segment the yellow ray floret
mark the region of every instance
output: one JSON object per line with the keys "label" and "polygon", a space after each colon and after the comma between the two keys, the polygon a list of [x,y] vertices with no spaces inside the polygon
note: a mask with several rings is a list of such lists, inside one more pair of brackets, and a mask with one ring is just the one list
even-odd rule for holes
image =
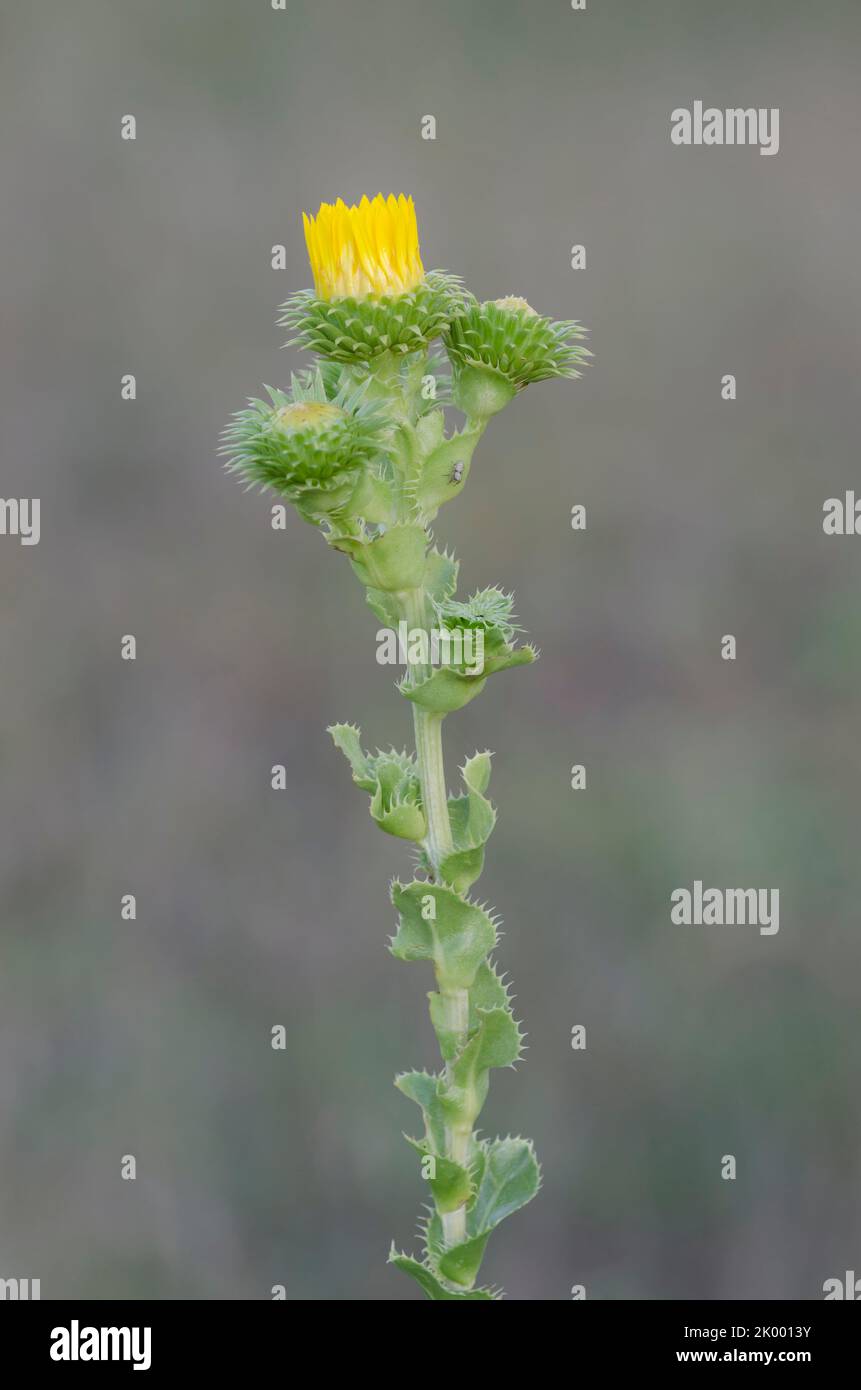
{"label": "yellow ray floret", "polygon": [[420,255],[416,216],[412,197],[379,194],[371,200],[363,196],[358,206],[348,206],[340,199],[333,205],[322,203],[316,217],[303,216],[306,241],[317,297],[323,300],[404,294],[416,288],[425,277]]}

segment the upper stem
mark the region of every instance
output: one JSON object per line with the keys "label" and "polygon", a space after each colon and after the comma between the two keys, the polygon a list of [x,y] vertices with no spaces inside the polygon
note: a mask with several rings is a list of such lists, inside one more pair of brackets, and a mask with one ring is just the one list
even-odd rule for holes
{"label": "upper stem", "polygon": [[[442,727],[443,715],[427,711],[414,703],[413,708],[418,772],[421,785],[423,805],[428,828],[425,846],[435,879],[439,880],[441,860],[454,849],[449,817],[442,745]],[[404,607],[407,621],[411,627],[428,628],[428,602],[423,589],[409,591],[404,597]],[[425,669],[415,665],[410,672],[413,683],[425,675]]]}

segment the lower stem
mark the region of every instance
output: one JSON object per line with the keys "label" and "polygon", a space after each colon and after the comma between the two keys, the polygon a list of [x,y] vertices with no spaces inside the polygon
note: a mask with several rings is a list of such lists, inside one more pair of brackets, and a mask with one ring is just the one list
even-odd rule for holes
{"label": "lower stem", "polygon": [[[469,1018],[469,997],[467,989],[459,989],[443,995],[447,1018],[447,1028],[458,1036],[458,1050],[467,1041]],[[444,1243],[449,1247],[462,1243],[466,1238],[466,1205],[462,1206],[453,1211],[441,1215]],[[446,1126],[446,1138],[449,1157],[463,1168],[468,1166],[470,1131],[458,1130]],[[446,1064],[447,1078],[451,1083],[451,1062]]]}
{"label": "lower stem", "polygon": [[[440,864],[454,849],[449,816],[442,743],[442,714],[433,713],[413,704],[417,761],[427,832],[424,846],[435,881],[441,882]],[[447,1028],[457,1039],[456,1052],[460,1051],[467,1041],[469,1020],[469,997],[466,988],[442,992],[447,1018]],[[443,1239],[448,1248],[461,1243],[466,1239],[466,1205],[442,1215]],[[446,1125],[446,1145],[448,1157],[461,1166],[467,1166],[470,1134]],[[424,592],[419,590],[408,593],[405,603],[407,618],[411,625],[427,628],[427,604]],[[449,1062],[447,1069],[451,1081]]]}

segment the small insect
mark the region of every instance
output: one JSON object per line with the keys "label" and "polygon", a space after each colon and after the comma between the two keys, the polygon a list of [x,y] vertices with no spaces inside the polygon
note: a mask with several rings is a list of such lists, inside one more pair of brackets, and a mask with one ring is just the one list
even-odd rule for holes
{"label": "small insect", "polygon": [[450,485],[458,484],[462,481],[465,464],[461,461],[457,461],[454,465],[448,480]]}

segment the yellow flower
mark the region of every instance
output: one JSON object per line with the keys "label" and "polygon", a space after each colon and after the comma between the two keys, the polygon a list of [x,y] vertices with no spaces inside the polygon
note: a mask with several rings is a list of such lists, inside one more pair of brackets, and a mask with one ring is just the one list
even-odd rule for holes
{"label": "yellow flower", "polygon": [[412,197],[379,194],[371,200],[364,195],[358,206],[347,207],[341,198],[333,205],[322,203],[315,218],[302,213],[306,242],[318,299],[326,301],[347,298],[361,298],[403,295],[413,290],[426,278],[420,257],[415,208]]}

